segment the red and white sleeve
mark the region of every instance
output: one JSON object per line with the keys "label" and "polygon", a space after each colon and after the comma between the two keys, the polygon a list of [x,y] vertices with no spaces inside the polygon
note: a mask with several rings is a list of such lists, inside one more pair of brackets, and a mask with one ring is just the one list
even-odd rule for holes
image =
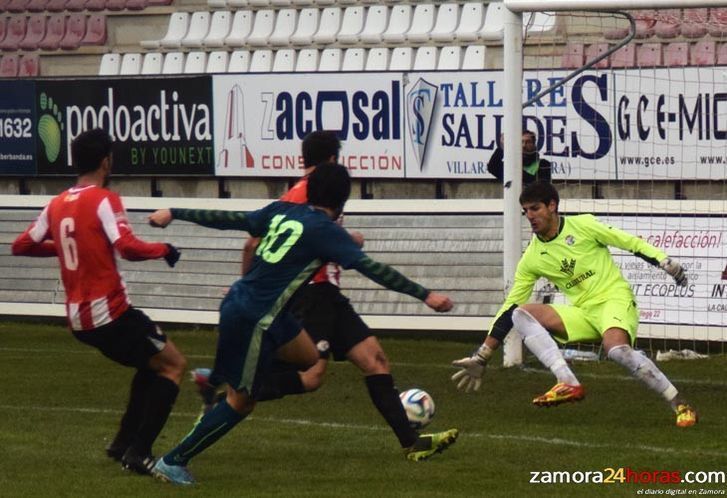
{"label": "red and white sleeve", "polygon": [[99,203],[97,214],[108,238],[122,258],[132,261],[137,261],[151,259],[157,259],[165,256],[170,249],[163,243],[149,243],[135,237],[119,195],[114,194],[106,197]]}

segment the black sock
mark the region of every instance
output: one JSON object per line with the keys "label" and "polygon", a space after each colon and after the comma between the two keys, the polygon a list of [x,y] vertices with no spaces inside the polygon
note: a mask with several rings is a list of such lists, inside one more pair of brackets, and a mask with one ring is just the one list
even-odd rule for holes
{"label": "black sock", "polygon": [[117,445],[130,445],[141,424],[147,397],[147,392],[157,375],[153,371],[146,369],[142,370],[138,370],[132,380],[131,387],[127,404],[126,410],[121,420],[119,430],[114,439],[112,444]]}
{"label": "black sock", "polygon": [[419,435],[410,425],[398,393],[393,383],[393,377],[389,374],[378,374],[365,377],[365,381],[367,386],[370,398],[375,406],[393,430],[403,448],[407,448],[413,446]]}
{"label": "black sock", "polygon": [[262,383],[255,396],[256,401],[264,401],[278,399],[290,394],[301,394],[305,392],[298,370],[287,370],[270,373]]}
{"label": "black sock", "polygon": [[151,453],[151,449],[154,442],[161,431],[170,413],[179,392],[179,388],[176,383],[162,376],[156,375],[150,387],[147,391],[147,395],[143,418],[135,439],[132,445],[139,455],[147,455]]}

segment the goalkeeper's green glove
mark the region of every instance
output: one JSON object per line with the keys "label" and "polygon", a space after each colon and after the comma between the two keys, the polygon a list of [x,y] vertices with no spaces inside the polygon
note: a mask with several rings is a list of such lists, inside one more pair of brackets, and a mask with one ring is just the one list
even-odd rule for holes
{"label": "goalkeeper's green glove", "polygon": [[492,353],[492,349],[483,344],[477,351],[470,356],[452,362],[452,366],[462,369],[452,375],[451,380],[457,383],[457,389],[467,392],[478,390],[481,384],[486,365]]}
{"label": "goalkeeper's green glove", "polygon": [[672,276],[678,286],[687,286],[688,280],[683,268],[679,263],[679,262],[674,259],[668,257],[660,262],[659,266],[667,273]]}

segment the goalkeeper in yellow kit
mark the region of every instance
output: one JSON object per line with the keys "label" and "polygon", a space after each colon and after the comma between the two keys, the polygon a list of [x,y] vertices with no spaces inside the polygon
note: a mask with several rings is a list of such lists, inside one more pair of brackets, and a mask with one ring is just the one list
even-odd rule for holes
{"label": "goalkeeper in yellow kit", "polygon": [[[460,390],[478,390],[488,360],[513,326],[521,335],[525,346],[557,377],[557,384],[532,402],[540,407],[583,400],[586,392],[566,363],[554,339],[561,343],[601,341],[607,357],[625,367],[630,373],[664,398],[676,413],[676,424],[681,427],[693,426],[697,420],[697,412],[680,397],[677,390],[651,360],[633,349],[639,320],[639,314],[632,290],[613,260],[608,245],[628,251],[650,263],[663,269],[682,287],[688,283],[681,265],[660,250],[635,236],[600,222],[593,215],[561,216],[558,212],[559,195],[550,183],[537,182],[524,189],[519,201],[534,233],[517,267],[514,283],[504,303],[496,315],[484,342],[473,355],[453,362],[453,366],[460,368],[452,377]],[[560,289],[571,304],[527,304],[536,281],[543,276]]]}

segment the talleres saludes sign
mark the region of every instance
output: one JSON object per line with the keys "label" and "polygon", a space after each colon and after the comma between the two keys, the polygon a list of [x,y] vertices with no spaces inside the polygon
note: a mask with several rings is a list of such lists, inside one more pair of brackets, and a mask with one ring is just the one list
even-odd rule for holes
{"label": "talleres saludes sign", "polygon": [[114,174],[145,175],[214,175],[211,91],[210,77],[198,77],[159,79],[128,79],[112,81],[86,80],[37,81],[36,90],[37,167],[39,174],[75,174],[71,164],[71,143],[82,131],[99,127],[109,132],[115,143],[113,168]]}

